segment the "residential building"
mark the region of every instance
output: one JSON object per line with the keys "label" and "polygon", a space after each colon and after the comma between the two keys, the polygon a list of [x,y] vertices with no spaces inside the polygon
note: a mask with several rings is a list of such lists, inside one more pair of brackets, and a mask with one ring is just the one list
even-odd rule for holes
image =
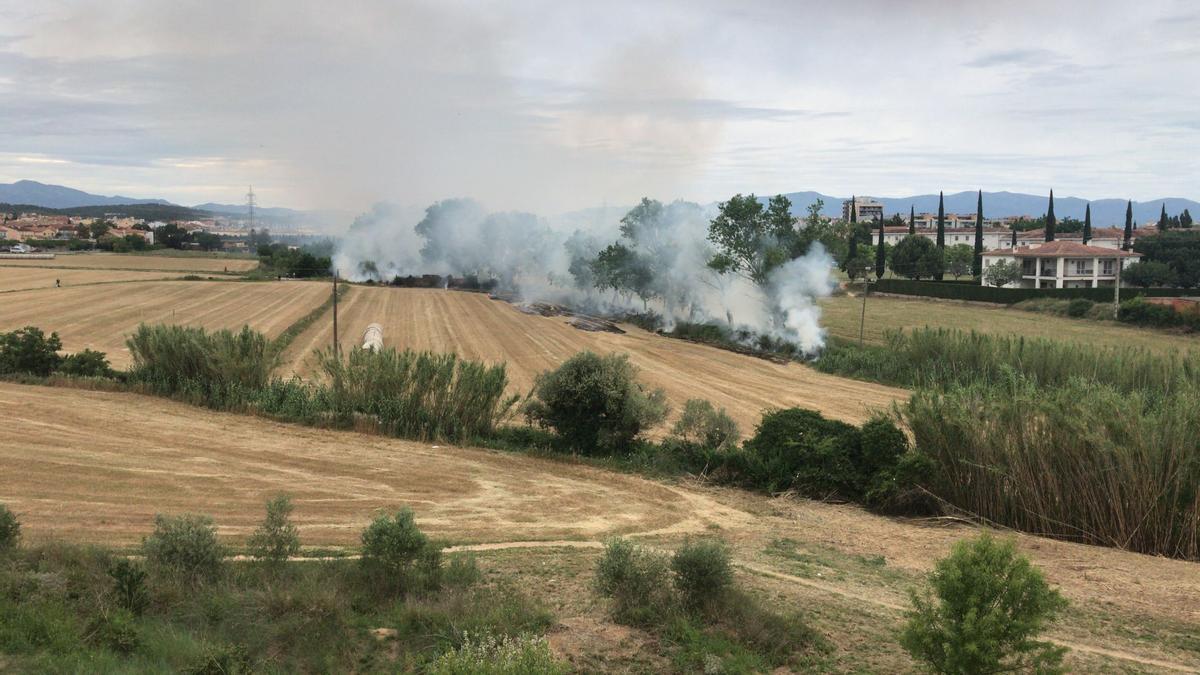
{"label": "residential building", "polygon": [[1118,271],[1140,258],[1142,254],[1107,247],[1087,245],[1073,241],[1057,240],[1031,245],[1000,249],[984,252],[982,257],[985,279],[989,267],[1001,261],[1011,261],[1021,265],[1023,274],[1019,281],[1006,286],[1012,288],[1056,288],[1111,287],[1115,285],[1118,277]]}
{"label": "residential building", "polygon": [[[1124,240],[1124,227],[1100,227],[1092,230],[1092,238],[1087,245],[1107,248],[1121,248]],[[1018,232],[1017,241],[1018,247],[1045,243],[1045,231],[1041,229]],[[1082,243],[1082,232],[1072,232],[1068,233],[1056,233],[1055,240],[1070,241]],[[1145,236],[1157,234],[1157,226],[1145,226],[1133,230],[1133,240]]]}
{"label": "residential building", "polygon": [[[857,222],[868,221],[883,218],[883,204],[875,200],[868,197],[857,197],[853,200],[855,207]],[[851,200],[844,200],[842,206],[842,219],[848,222],[851,218]]]}
{"label": "residential building", "polygon": [[[983,250],[989,250],[1007,247],[1011,244],[1011,234],[1009,230],[1001,228],[985,228],[983,234]],[[974,247],[975,234],[974,225],[970,227],[946,228],[944,242],[946,246],[952,246],[958,244],[966,244]],[[884,226],[884,242],[893,246],[909,234],[909,227]],[[924,237],[936,243],[936,230],[917,228],[916,235]],[[877,239],[879,230],[875,229],[873,237]]]}

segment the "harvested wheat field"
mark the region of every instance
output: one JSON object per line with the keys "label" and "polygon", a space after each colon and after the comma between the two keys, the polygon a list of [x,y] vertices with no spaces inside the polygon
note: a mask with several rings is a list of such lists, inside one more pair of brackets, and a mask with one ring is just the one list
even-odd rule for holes
{"label": "harvested wheat field", "polygon": [[321,304],[330,295],[328,286],[318,283],[296,282],[260,282],[153,281],[133,284],[112,284],[42,289],[4,294],[0,299],[0,332],[31,325],[60,334],[65,351],[72,352],[88,348],[106,352],[114,367],[123,368],[131,363],[124,340],[141,323],[187,324],[212,329],[227,328],[236,329],[246,324],[273,337]]}
{"label": "harvested wheat field", "polygon": [[52,259],[30,259],[26,260],[7,258],[0,261],[3,266],[122,270],[153,270],[188,273],[231,273],[248,271],[258,266],[258,260],[251,258],[236,258],[214,254],[179,255],[147,254],[119,254],[99,252],[59,253]]}
{"label": "harvested wheat field", "polygon": [[[587,332],[569,326],[566,318],[523,314],[511,305],[479,293],[423,289],[353,287],[340,305],[339,326],[342,348],[355,348],[368,324],[376,322],[383,326],[385,346],[420,350],[451,351],[470,359],[506,363],[513,392],[528,393],[536,375],[582,350],[628,353],[645,383],[663,388],[676,412],[688,398],[705,398],[728,410],[746,433],[752,431],[765,408],[803,406],[847,421],[860,421],[908,395],[904,390],[822,374],[797,363],[780,364],[703,345],[667,338],[626,325],[627,334]],[[312,375],[314,351],[331,344],[332,324],[323,320],[298,337],[285,355],[284,372]]]}
{"label": "harvested wheat field", "polygon": [[161,280],[180,277],[179,273],[159,271],[93,270],[60,268],[56,269],[25,266],[6,267],[0,259],[0,293],[13,291],[46,288],[54,288],[57,279],[64,286],[73,286],[106,283]]}
{"label": "harvested wheat field", "polygon": [[[588,589],[596,549],[607,535],[622,533],[667,550],[692,534],[718,534],[730,543],[741,579],[781,607],[799,608],[836,646],[834,670],[899,671],[913,667],[894,641],[911,591],[955,541],[976,532],[963,524],[884,518],[857,508],[690,484],[672,485],[568,462],[466,448],[442,447],[361,434],[314,429],[196,408],[153,397],[2,383],[0,397],[7,419],[0,431],[0,460],[5,470],[0,497],[22,520],[24,534],[32,543],[54,539],[133,546],[151,529],[154,513],[200,512],[213,516],[224,539],[239,544],[261,518],[263,501],[284,490],[293,496],[301,537],[307,546],[356,545],[362,527],[381,510],[410,505],[429,534],[477,550],[483,568],[512,579],[555,606],[563,624],[556,640],[576,640],[574,631],[610,625]],[[1200,666],[1200,564],[1011,534],[1072,605],[1050,636],[1073,649],[1067,665],[1080,672],[1196,672]],[[612,655],[621,646],[600,641],[589,648]]]}

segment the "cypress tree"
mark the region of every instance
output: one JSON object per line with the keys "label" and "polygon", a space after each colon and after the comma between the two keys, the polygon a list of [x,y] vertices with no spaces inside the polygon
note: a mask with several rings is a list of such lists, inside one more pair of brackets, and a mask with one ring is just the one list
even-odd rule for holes
{"label": "cypress tree", "polygon": [[1122,249],[1127,251],[1131,248],[1133,232],[1132,209],[1132,203],[1130,199],[1127,204]]}
{"label": "cypress tree", "polygon": [[972,274],[976,277],[981,277],[982,273],[983,231],[983,214],[982,193],[980,189],[978,193],[975,229],[974,252],[972,267]]}
{"label": "cypress tree", "polygon": [[851,203],[850,216],[850,221],[852,224],[857,222],[856,203],[856,196],[852,195]]}
{"label": "cypress tree", "polygon": [[1011,246],[1013,249],[1017,248],[1017,229],[1014,223],[1011,230]]}
{"label": "cypress tree", "polygon": [[910,209],[909,230],[908,235],[916,235],[915,222],[915,208],[910,204]]}
{"label": "cypress tree", "polygon": [[1048,209],[1045,220],[1045,242],[1051,242],[1055,240],[1056,219],[1054,212],[1054,203],[1053,192],[1051,189],[1050,193]]}
{"label": "cypress tree", "polygon": [[[939,202],[937,226],[936,241],[936,245],[939,258],[944,262],[945,248],[945,221],[944,198],[943,194],[940,190],[939,195]],[[942,281],[944,277],[944,263],[937,271],[933,277],[938,281]]]}
{"label": "cypress tree", "polygon": [[1182,228],[1191,228],[1193,224],[1193,220],[1188,209],[1186,207],[1180,217],[1180,224]]}
{"label": "cypress tree", "polygon": [[1170,225],[1170,221],[1167,215],[1165,208],[1165,202],[1163,202],[1160,218],[1158,224],[1158,228],[1160,232],[1169,229]]}
{"label": "cypress tree", "polygon": [[850,218],[850,231],[848,245],[848,253],[844,270],[848,272],[853,261],[857,256],[857,224],[856,204],[855,197],[852,195]]}
{"label": "cypress tree", "polygon": [[879,231],[875,262],[875,268],[877,279],[881,279],[885,271],[885,263],[886,259],[885,252],[884,221],[882,215],[878,220]]}
{"label": "cypress tree", "polygon": [[1086,205],[1085,211],[1085,215],[1082,238],[1082,242],[1085,246],[1092,240],[1092,230],[1090,210],[1090,203]]}

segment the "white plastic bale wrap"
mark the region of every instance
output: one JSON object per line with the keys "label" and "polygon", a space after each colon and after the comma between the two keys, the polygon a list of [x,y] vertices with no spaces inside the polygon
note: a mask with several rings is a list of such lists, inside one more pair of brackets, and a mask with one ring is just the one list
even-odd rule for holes
{"label": "white plastic bale wrap", "polygon": [[383,334],[382,325],[375,323],[371,323],[366,329],[363,335],[362,342],[362,349],[379,352],[383,347]]}

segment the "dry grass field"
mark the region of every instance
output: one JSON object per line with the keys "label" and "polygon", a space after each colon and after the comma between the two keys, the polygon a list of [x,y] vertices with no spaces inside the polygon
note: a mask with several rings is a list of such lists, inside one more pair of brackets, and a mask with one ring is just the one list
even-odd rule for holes
{"label": "dry grass field", "polygon": [[[605,536],[621,533],[669,550],[691,534],[718,534],[730,543],[741,578],[774,605],[796,608],[835,645],[833,671],[895,672],[913,667],[894,641],[910,591],[957,539],[974,534],[967,526],[883,518],[852,507],[686,484],[667,484],[565,462],[465,448],[442,447],[346,432],[319,430],[210,411],[139,395],[0,384],[6,422],[0,429],[0,462],[5,468],[0,497],[20,517],[30,542],[61,539],[133,546],[150,530],[155,512],[212,514],[227,541],[241,543],[261,517],[263,501],[283,490],[293,495],[301,536],[308,546],[354,545],[362,528],[379,510],[411,505],[421,526],[437,537],[475,548],[485,570],[543,597],[563,625],[552,634],[560,650],[585,650],[580,658],[600,670],[621,669],[620,663],[654,649],[641,634],[610,624],[588,589],[596,549]],[[1068,664],[1078,672],[1196,672],[1200,658],[1200,565],[1014,534],[1019,545],[1073,604],[1051,636],[1073,648]]]}
{"label": "dry grass field", "polygon": [[58,253],[54,259],[0,259],[0,265],[52,268],[103,269],[112,270],[156,270],[189,273],[203,273],[244,272],[259,266],[256,258],[236,258],[214,254],[176,255],[152,254],[118,254],[99,252],[81,253]]}
{"label": "dry grass field", "polygon": [[[922,298],[910,298],[872,295],[866,302],[865,340],[872,342],[882,342],[884,330],[934,327],[1031,337],[1040,337],[1076,342],[1087,345],[1138,346],[1160,351],[1200,348],[1200,337],[1133,327],[1112,322],[1104,322],[1055,316],[999,306]],[[857,340],[859,336],[862,298],[842,295],[821,301],[822,315],[821,323],[834,336]]]}
{"label": "dry grass field", "polygon": [[53,288],[57,279],[65,286],[73,286],[89,284],[170,279],[180,277],[179,273],[159,271],[93,270],[58,268],[42,268],[26,266],[3,266],[4,261],[0,259],[0,292],[46,288]]}
{"label": "dry grass field", "polygon": [[152,281],[143,283],[115,284],[53,288],[7,293],[0,297],[0,332],[30,325],[37,326],[47,332],[57,331],[63,341],[64,349],[71,352],[89,348],[106,352],[114,367],[123,368],[130,364],[124,342],[127,336],[141,323],[171,323],[201,326],[211,329],[227,328],[236,329],[246,324],[273,337],[323,302],[329,296],[329,286],[319,283],[297,282],[262,282]]}
{"label": "dry grass field", "polygon": [[[527,394],[537,374],[584,350],[628,353],[645,383],[665,390],[675,412],[690,398],[705,398],[728,410],[746,434],[752,432],[765,408],[803,406],[840,419],[863,421],[874,411],[908,395],[903,390],[825,375],[797,363],[783,365],[707,346],[666,338],[626,325],[627,335],[586,332],[569,326],[565,317],[528,316],[506,302],[491,300],[485,294],[440,290],[352,287],[340,306],[339,329],[343,349],[356,348],[367,325],[375,321],[383,326],[385,346],[455,352],[466,358],[507,363],[513,392]],[[332,339],[332,324],[324,319],[299,336],[285,355],[284,371],[312,375],[314,351],[329,345]]]}

